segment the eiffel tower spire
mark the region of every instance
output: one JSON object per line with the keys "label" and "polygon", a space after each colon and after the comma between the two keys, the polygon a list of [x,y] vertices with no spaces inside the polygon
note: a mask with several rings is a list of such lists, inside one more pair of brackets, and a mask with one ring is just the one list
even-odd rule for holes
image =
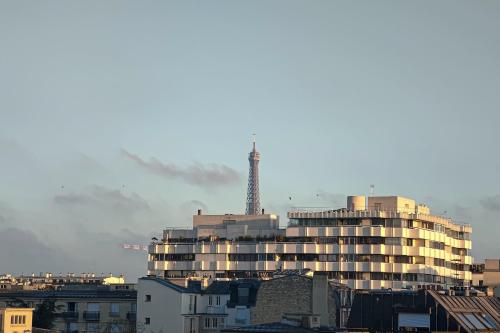
{"label": "eiffel tower spire", "polygon": [[247,194],[246,211],[246,215],[255,215],[260,214],[260,206],[259,183],[259,167],[260,153],[256,149],[255,133],[253,136],[253,150],[249,154],[248,161],[249,159],[249,166],[248,187]]}

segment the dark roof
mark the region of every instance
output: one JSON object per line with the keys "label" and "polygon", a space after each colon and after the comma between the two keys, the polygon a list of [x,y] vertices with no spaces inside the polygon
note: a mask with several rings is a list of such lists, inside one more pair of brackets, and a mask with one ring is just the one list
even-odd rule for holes
{"label": "dark roof", "polygon": [[194,283],[188,284],[188,287],[183,287],[171,282],[168,280],[160,278],[154,277],[143,277],[138,280],[151,281],[156,282],[164,286],[174,290],[181,293],[200,293],[201,291],[201,287],[199,283]]}
{"label": "dark roof", "polygon": [[219,294],[217,295],[226,294],[230,294],[230,286],[232,281],[214,281],[202,292],[205,294]]}
{"label": "dark roof", "polygon": [[435,291],[428,291],[432,296],[457,322],[462,327],[468,332],[484,331],[493,332],[500,332],[500,299],[495,297],[456,296],[441,294]]}
{"label": "dark roof", "polygon": [[220,331],[229,333],[231,332],[238,333],[236,332],[253,333],[311,333],[315,332],[316,333],[320,332],[320,331],[298,327],[282,323],[268,323],[270,324],[265,324],[246,326],[233,328],[223,329]]}
{"label": "dark roof", "polygon": [[10,292],[0,292],[0,299],[71,299],[86,298],[112,299],[137,300],[137,291],[133,290],[117,290],[83,289],[81,290],[35,290],[31,291],[27,290],[14,291]]}

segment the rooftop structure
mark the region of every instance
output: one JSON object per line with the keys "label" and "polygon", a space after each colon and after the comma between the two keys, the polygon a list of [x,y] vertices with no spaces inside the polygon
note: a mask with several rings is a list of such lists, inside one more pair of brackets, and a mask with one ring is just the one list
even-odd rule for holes
{"label": "rooftop structure", "polygon": [[275,215],[244,216],[234,215],[202,216],[201,212],[193,217],[193,229],[166,229],[162,242],[154,242],[149,246],[148,275],[166,278],[193,276],[219,278],[271,277],[277,272],[285,270],[309,270],[315,272],[326,272],[328,277],[355,289],[371,289],[388,288],[399,289],[423,287],[446,288],[457,285],[468,286],[472,276],[468,266],[473,262],[470,254],[471,244],[470,235],[472,231],[471,226],[455,224],[451,219],[431,214],[428,206],[416,204],[414,200],[398,196],[382,197],[371,197],[355,196],[347,198],[347,208],[315,210],[297,209],[288,213],[290,221],[286,229],[280,229]]}

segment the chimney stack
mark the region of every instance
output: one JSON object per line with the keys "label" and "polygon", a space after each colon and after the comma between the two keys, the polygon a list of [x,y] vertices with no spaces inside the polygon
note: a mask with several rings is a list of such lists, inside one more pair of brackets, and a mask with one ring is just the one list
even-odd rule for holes
{"label": "chimney stack", "polygon": [[312,300],[313,304],[312,309],[313,315],[320,315],[320,326],[329,326],[328,297],[329,293],[329,289],[328,278],[326,274],[322,272],[314,272],[313,279],[313,287]]}
{"label": "chimney stack", "polygon": [[265,213],[265,209],[263,207],[261,211],[262,213],[263,215]]}
{"label": "chimney stack", "polygon": [[202,211],[203,210],[199,209],[198,208],[197,215],[202,215]]}

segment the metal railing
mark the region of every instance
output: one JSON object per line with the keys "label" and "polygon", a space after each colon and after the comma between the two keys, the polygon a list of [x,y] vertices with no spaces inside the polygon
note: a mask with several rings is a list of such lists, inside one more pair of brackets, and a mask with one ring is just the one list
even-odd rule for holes
{"label": "metal railing", "polygon": [[84,319],[88,321],[99,321],[100,319],[100,312],[96,311],[84,311],[83,316]]}

